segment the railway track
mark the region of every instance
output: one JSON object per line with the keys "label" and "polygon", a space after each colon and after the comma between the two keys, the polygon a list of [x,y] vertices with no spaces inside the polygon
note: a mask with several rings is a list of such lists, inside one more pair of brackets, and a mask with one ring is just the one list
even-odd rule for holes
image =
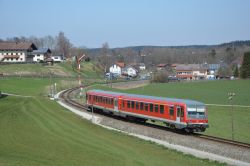
{"label": "railway track", "polygon": [[[146,126],[163,130],[165,130],[173,132],[180,134],[185,134],[185,135],[194,137],[205,140],[222,143],[225,144],[240,147],[250,149],[250,144],[237,141],[216,137],[198,133],[190,134],[185,133],[162,126],[150,123],[133,122],[135,123]],[[78,87],[74,88],[72,88],[64,91],[64,92],[61,93],[60,98],[62,99],[68,104],[79,109],[79,108],[82,110],[87,111],[88,109],[85,105],[81,104],[74,100],[72,100],[70,96],[71,96],[74,91],[78,89]],[[128,120],[121,117],[113,117],[119,120],[126,120],[126,121]],[[109,115],[108,115],[109,117],[111,116]]]}

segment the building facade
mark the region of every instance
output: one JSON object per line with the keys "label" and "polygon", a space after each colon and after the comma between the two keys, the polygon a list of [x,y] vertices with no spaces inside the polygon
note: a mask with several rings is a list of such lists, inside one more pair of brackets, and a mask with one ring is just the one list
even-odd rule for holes
{"label": "building facade", "polygon": [[32,62],[33,60],[33,50],[37,50],[37,48],[33,43],[27,42],[0,42],[0,62]]}
{"label": "building facade", "polygon": [[33,61],[36,62],[44,62],[46,59],[51,58],[51,50],[48,48],[43,48],[41,49],[35,50],[32,52],[33,56]]}

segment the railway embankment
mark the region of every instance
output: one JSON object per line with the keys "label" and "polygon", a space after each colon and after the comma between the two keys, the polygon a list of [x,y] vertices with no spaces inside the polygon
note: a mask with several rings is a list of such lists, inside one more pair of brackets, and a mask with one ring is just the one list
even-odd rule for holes
{"label": "railway embankment", "polygon": [[[172,149],[201,158],[204,158],[221,162],[226,163],[230,165],[250,165],[250,149],[228,145],[221,143],[207,140],[207,141],[194,137],[191,135],[185,135],[177,133],[162,129],[154,128],[139,124],[129,122],[125,120],[121,120],[114,118],[101,115],[85,111],[81,109],[78,109],[69,105],[63,100],[58,99],[58,103],[60,104],[81,117],[91,121],[96,124],[111,130],[113,130],[137,137],[144,140],[151,141],[168,148]],[[60,97],[60,93],[58,93],[56,97]]]}

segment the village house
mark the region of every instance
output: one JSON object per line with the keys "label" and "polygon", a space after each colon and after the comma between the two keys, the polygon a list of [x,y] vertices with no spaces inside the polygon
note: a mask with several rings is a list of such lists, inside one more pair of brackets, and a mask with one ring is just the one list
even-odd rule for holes
{"label": "village house", "polygon": [[37,50],[37,48],[33,43],[27,42],[0,42],[0,61],[3,62],[32,62],[33,60],[33,51],[36,50]]}
{"label": "village house", "polygon": [[140,71],[141,69],[141,71],[146,69],[146,65],[143,63],[139,63],[139,66],[138,64]]}
{"label": "village house", "polygon": [[158,71],[162,70],[167,68],[168,64],[159,64],[156,66]]}
{"label": "village house", "polygon": [[207,77],[207,69],[204,65],[198,64],[177,64],[175,68],[176,73],[176,77],[181,79],[190,80],[195,80],[206,79]]}
{"label": "village house", "polygon": [[126,66],[122,71],[122,75],[132,77],[136,77],[138,75],[138,71],[135,67],[131,66]]}
{"label": "village house", "polygon": [[35,50],[32,52],[33,56],[33,61],[36,62],[44,62],[46,59],[51,58],[51,54],[52,54],[51,50],[48,48],[43,48],[41,49]]}
{"label": "village house", "polygon": [[116,62],[116,63],[112,65],[109,69],[109,72],[115,75],[120,76],[121,76],[122,72],[122,70],[125,66],[125,64],[121,62]]}
{"label": "village house", "polygon": [[206,78],[210,80],[212,80],[217,79],[218,75],[218,71],[220,67],[220,64],[208,64],[206,65],[207,67],[207,74]]}

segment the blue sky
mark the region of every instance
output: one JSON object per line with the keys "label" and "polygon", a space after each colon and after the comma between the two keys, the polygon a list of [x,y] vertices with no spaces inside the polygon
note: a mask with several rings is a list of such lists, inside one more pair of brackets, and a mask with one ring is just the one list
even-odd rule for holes
{"label": "blue sky", "polygon": [[40,37],[48,35],[56,36],[62,30],[65,34],[75,46],[85,46],[90,48],[99,47],[105,42],[108,42],[110,47],[118,47],[142,45],[174,46],[179,45],[217,44],[236,40],[250,40],[250,12],[249,8],[250,4],[250,0],[39,0],[0,0],[0,38],[4,39],[8,37],[20,36],[24,36],[28,37],[32,35]]}

